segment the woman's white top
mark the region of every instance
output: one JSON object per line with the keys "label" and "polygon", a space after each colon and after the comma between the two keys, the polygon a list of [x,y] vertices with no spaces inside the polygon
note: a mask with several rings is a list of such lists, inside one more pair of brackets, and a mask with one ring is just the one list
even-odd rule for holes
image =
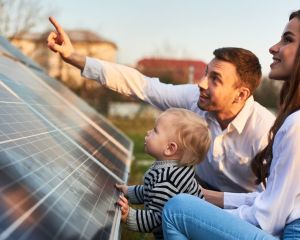
{"label": "woman's white top", "polygon": [[224,208],[227,208],[229,212],[247,221],[276,236],[280,235],[285,225],[299,218],[300,218],[300,109],[287,118],[275,136],[273,147],[273,158],[270,170],[270,174],[268,178],[266,190],[259,193],[258,192],[241,194],[237,193],[224,193]]}

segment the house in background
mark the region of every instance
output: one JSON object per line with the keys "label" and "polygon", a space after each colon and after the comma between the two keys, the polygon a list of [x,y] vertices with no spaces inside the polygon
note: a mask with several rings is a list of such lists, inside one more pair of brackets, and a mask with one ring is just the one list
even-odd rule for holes
{"label": "house in background", "polygon": [[[141,60],[137,62],[136,68],[145,75],[151,77],[158,77],[162,82],[176,84],[195,83],[203,77],[205,73],[206,64],[201,61],[191,60],[187,60],[155,58],[146,58]],[[158,109],[154,108],[149,105],[142,104],[135,102],[111,102],[109,105],[109,116],[128,118],[130,119],[137,116],[141,118],[155,118],[159,115],[160,111]]]}
{"label": "house in background", "polygon": [[199,61],[195,60],[175,59],[153,58],[145,58],[137,62],[137,69],[145,75],[151,77],[158,77],[162,81],[168,83],[178,84],[191,83],[195,83],[203,77],[205,73],[206,63]]}
{"label": "house in background", "polygon": [[[44,67],[50,76],[61,80],[68,86],[75,90],[77,90],[81,88],[85,81],[78,72],[78,70],[63,62],[59,56],[48,49],[46,43],[49,32],[46,32],[42,34],[35,34],[31,33],[16,37],[11,42],[25,54],[30,57]],[[112,62],[116,62],[117,46],[114,42],[104,39],[98,35],[90,31],[84,30],[73,30],[71,31],[66,31],[70,38],[77,52],[86,55]],[[89,84],[94,85],[90,81]]]}
{"label": "house in background", "polygon": [[[79,70],[63,62],[59,55],[54,53],[47,48],[46,40],[49,32],[42,34],[27,34],[16,38],[11,42],[20,49],[27,55],[44,67],[50,76],[59,79],[76,92],[81,97],[101,113],[110,116],[132,118],[136,116],[143,117],[156,117],[159,111],[149,106],[145,106],[135,99],[119,95],[106,89],[101,87],[98,82],[85,79],[80,76]],[[158,77],[161,81],[174,84],[180,84],[197,82],[204,75],[206,65],[203,61],[154,58],[146,58],[141,60],[136,64],[136,68],[145,75],[152,77]],[[82,54],[112,62],[116,62],[117,51],[118,49],[116,44],[102,38],[96,34],[85,30],[75,30],[73,31],[66,31],[70,38],[77,52]]]}

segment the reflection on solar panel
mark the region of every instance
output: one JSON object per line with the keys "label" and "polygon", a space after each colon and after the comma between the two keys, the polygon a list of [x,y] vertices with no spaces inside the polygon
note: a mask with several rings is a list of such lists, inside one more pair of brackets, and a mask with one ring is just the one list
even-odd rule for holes
{"label": "reflection on solar panel", "polygon": [[10,45],[5,39],[0,38],[0,206],[0,239],[115,239],[119,237],[119,213],[116,209],[115,203],[119,195],[113,186],[117,182],[126,182],[131,158],[132,146],[131,141],[91,108],[58,82],[45,74],[38,65],[27,58]]}

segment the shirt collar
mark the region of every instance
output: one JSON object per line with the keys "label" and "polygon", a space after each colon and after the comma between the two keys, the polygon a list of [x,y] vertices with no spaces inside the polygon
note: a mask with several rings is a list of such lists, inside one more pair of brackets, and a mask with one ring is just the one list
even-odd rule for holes
{"label": "shirt collar", "polygon": [[152,168],[162,168],[167,167],[176,166],[178,165],[178,161],[176,160],[157,160],[153,163]]}
{"label": "shirt collar", "polygon": [[[252,111],[250,111],[254,104],[254,100],[253,96],[250,96],[246,101],[244,106],[238,114],[230,124],[228,125],[227,130],[229,132],[233,130],[234,128],[240,134],[241,134],[245,126],[251,112]],[[216,119],[214,115],[210,112],[206,112],[205,115],[205,117],[207,120],[215,122],[219,124]]]}
{"label": "shirt collar", "polygon": [[245,103],[244,107],[241,110],[231,123],[228,125],[227,130],[230,132],[233,126],[237,131],[240,135],[241,134],[245,126],[251,112],[251,108],[252,108],[254,104],[254,100],[252,95],[251,97],[249,97]]}

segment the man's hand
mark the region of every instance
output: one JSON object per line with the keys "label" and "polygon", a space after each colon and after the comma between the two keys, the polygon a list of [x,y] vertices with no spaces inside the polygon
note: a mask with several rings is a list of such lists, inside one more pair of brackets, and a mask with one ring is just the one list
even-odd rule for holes
{"label": "man's hand", "polygon": [[53,17],[49,17],[50,22],[52,23],[56,30],[56,32],[52,31],[49,35],[47,39],[48,46],[52,51],[57,52],[59,53],[64,60],[68,62],[68,60],[73,53],[74,53],[74,49],[69,37],[68,36],[60,25]]}
{"label": "man's hand", "polygon": [[60,55],[64,61],[76,67],[82,71],[83,70],[85,65],[86,57],[77,53],[75,53],[75,51],[69,37],[65,32],[61,26],[59,24],[53,17],[49,17],[50,22],[52,23],[56,30],[56,32],[51,32],[48,37],[47,40],[47,44],[49,49],[60,54]]}
{"label": "man's hand", "polygon": [[126,196],[128,195],[128,186],[127,185],[115,184],[115,187]]}
{"label": "man's hand", "polygon": [[221,192],[210,190],[203,188],[202,187],[202,192],[206,201],[212,203],[212,204],[221,208],[224,208],[224,192]]}
{"label": "man's hand", "polygon": [[129,212],[129,207],[128,200],[122,195],[121,194],[117,203],[120,207],[121,211],[121,218],[122,222],[126,223]]}

